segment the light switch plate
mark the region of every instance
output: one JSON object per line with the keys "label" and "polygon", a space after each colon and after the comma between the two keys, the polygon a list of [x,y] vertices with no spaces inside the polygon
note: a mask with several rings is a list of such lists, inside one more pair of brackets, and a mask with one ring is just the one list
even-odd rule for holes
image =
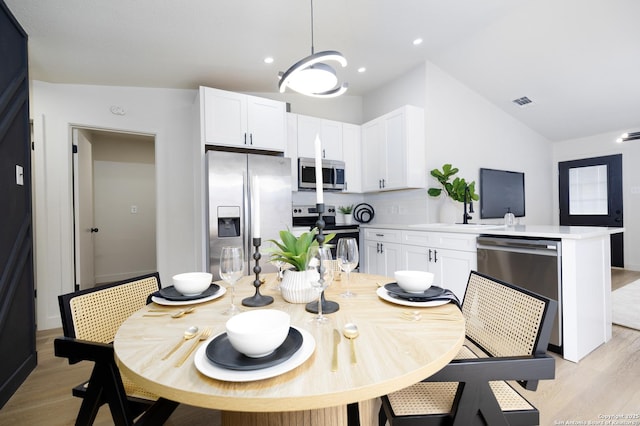
{"label": "light switch plate", "polygon": [[19,165],[16,165],[16,181],[17,185],[24,185],[24,174],[23,167]]}

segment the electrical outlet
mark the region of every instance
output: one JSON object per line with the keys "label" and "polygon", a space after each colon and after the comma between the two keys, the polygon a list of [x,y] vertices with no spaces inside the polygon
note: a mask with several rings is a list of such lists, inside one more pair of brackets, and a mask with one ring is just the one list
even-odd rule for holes
{"label": "electrical outlet", "polygon": [[131,206],[130,210],[131,214],[136,214],[138,213],[138,209],[137,205],[131,205]]}

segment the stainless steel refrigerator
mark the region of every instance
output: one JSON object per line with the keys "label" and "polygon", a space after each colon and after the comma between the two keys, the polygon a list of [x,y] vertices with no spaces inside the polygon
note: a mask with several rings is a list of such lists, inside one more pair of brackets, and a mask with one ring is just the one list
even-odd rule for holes
{"label": "stainless steel refrigerator", "polygon": [[255,196],[252,182],[257,178],[259,182],[260,229],[262,244],[261,248],[262,258],[259,262],[263,272],[272,272],[276,269],[270,264],[264,250],[270,246],[269,239],[279,239],[279,230],[291,228],[291,172],[290,159],[276,156],[217,151],[207,151],[206,156],[208,178],[207,182],[208,200],[208,248],[209,268],[215,279],[219,279],[219,266],[221,249],[225,246],[242,246],[244,250],[246,274],[252,274],[254,265],[252,239],[252,217],[255,207],[251,204]]}

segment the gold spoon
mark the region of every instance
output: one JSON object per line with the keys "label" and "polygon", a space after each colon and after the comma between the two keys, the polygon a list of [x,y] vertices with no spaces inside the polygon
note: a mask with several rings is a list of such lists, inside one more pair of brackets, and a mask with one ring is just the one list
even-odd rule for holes
{"label": "gold spoon", "polygon": [[[176,312],[172,314],[170,313],[145,314],[142,316],[149,317],[156,317],[160,316],[169,315],[173,318],[179,318],[186,314],[188,314],[194,311],[195,307],[194,308],[193,306],[186,309],[183,309]],[[158,312],[158,310],[154,310],[152,309],[148,311],[151,312]]]}
{"label": "gold spoon", "polygon": [[184,342],[193,338],[197,335],[198,330],[198,326],[189,326],[184,332],[183,339],[179,341],[177,345],[172,348],[162,359],[163,360],[167,359],[170,356],[176,351],[177,351]]}
{"label": "gold spoon", "polygon": [[357,326],[352,323],[346,323],[343,328],[343,334],[346,338],[350,340],[351,358],[351,363],[357,363],[354,340],[359,336],[359,332]]}

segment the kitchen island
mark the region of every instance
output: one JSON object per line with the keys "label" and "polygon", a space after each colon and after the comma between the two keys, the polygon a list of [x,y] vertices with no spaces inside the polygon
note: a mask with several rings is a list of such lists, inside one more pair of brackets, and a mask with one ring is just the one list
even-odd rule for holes
{"label": "kitchen island", "polygon": [[611,339],[612,331],[611,292],[610,234],[624,232],[623,228],[539,225],[520,225],[508,228],[502,225],[482,224],[427,224],[405,225],[361,225],[362,267],[366,272],[375,265],[377,272],[392,277],[395,269],[417,269],[431,271],[436,275],[435,283],[452,289],[459,297],[463,296],[469,271],[477,269],[476,239],[479,235],[524,238],[552,239],[560,241],[562,246],[561,263],[561,308],[563,339],[563,357],[576,363],[600,345]]}

